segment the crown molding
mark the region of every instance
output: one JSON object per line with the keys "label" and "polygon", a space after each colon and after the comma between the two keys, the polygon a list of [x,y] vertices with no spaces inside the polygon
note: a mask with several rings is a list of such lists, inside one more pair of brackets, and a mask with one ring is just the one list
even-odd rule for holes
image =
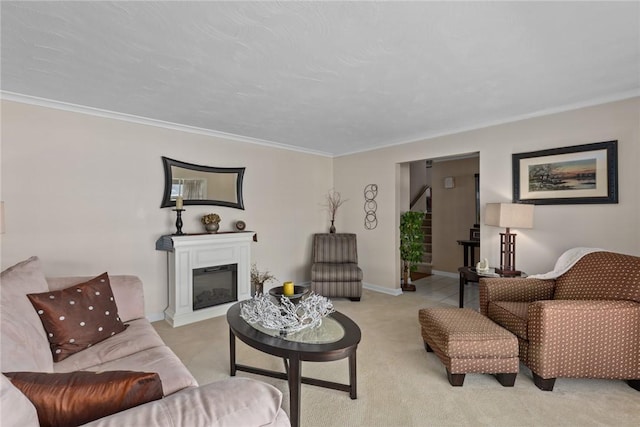
{"label": "crown molding", "polygon": [[9,101],[83,114],[99,117],[129,122],[149,126],[208,136],[246,143],[299,152],[306,154],[328,157],[334,157],[332,153],[308,149],[267,140],[239,135],[203,128],[185,125],[154,119],[123,113],[54,100],[43,98],[7,91],[0,91],[0,98]]}
{"label": "crown molding", "polygon": [[631,91],[622,92],[612,95],[605,96],[582,102],[569,104],[563,106],[550,108],[537,111],[537,112],[520,115],[504,119],[475,124],[470,126],[457,128],[441,132],[427,133],[420,137],[409,140],[404,140],[393,142],[375,147],[370,147],[365,149],[332,155],[335,158],[377,150],[400,145],[415,143],[431,139],[492,127],[545,116],[601,105],[614,102],[622,101],[640,96],[640,89],[636,89]]}
{"label": "crown molding", "polygon": [[368,152],[427,140],[516,122],[569,111],[640,97],[640,89],[636,89],[590,100],[542,110],[495,121],[490,121],[469,126],[452,129],[441,132],[427,133],[419,137],[408,140],[401,140],[382,145],[338,154],[308,149],[272,141],[175,123],[85,106],[42,98],[13,92],[0,90],[0,99],[89,115],[179,131],[264,146],[331,158],[335,158]]}

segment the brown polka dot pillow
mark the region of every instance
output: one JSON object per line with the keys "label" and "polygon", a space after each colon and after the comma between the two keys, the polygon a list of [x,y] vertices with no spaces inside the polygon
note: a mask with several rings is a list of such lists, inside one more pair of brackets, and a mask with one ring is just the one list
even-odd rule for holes
{"label": "brown polka dot pillow", "polygon": [[63,290],[27,295],[40,318],[48,337],[54,361],[58,362],[97,343],[125,330],[127,326],[122,323],[119,317],[107,273],[103,274],[86,282]]}

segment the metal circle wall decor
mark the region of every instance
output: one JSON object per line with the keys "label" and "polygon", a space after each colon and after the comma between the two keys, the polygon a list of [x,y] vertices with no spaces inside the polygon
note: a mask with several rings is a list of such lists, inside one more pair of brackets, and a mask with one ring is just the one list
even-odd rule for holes
{"label": "metal circle wall decor", "polygon": [[365,186],[364,193],[365,202],[364,205],[365,216],[364,221],[364,225],[365,229],[370,230],[374,230],[377,226],[377,216],[376,218],[377,203],[375,199],[378,193],[378,188],[377,184],[369,184]]}

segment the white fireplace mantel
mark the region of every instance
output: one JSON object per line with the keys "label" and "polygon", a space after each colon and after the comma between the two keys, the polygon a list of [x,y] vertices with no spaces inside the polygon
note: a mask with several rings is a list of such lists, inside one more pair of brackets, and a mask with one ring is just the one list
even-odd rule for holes
{"label": "white fireplace mantel", "polygon": [[250,248],[255,232],[230,232],[228,233],[163,236],[156,244],[156,248],[160,250],[166,250],[168,254],[168,270],[169,302],[168,307],[165,311],[165,320],[174,327],[180,326],[218,316],[225,315],[227,311],[235,302],[228,303],[193,311],[193,270],[198,268],[219,266],[229,264],[237,264],[237,293],[238,301],[251,298],[250,281]]}

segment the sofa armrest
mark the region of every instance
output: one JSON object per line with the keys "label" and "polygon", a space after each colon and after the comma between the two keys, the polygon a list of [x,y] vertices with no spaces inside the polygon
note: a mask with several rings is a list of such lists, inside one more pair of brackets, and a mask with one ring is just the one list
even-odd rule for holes
{"label": "sofa armrest", "polygon": [[164,427],[185,426],[272,426],[284,427],[290,426],[289,418],[282,412],[282,393],[273,386],[256,380],[245,378],[234,378],[211,383],[204,386],[184,390],[160,400],[148,403],[95,421],[85,425],[93,427],[150,426]]}
{"label": "sofa armrest", "polygon": [[555,285],[555,280],[529,279],[514,277],[509,278],[480,278],[479,287],[479,294],[480,310],[482,314],[486,316],[489,302],[494,301],[529,302],[552,299]]}
{"label": "sofa armrest", "polygon": [[528,310],[528,329],[527,334],[529,342],[527,357],[531,370],[544,378],[590,376],[596,378],[614,378],[631,379],[640,378],[640,365],[637,358],[640,353],[640,304],[632,301],[608,300],[549,300],[530,303]]}
{"label": "sofa armrest", "polygon": [[[110,283],[116,304],[118,308],[118,313],[122,321],[125,322],[145,317],[145,311],[143,285],[141,281],[137,276],[127,275],[109,275]],[[85,282],[96,276],[70,276],[68,277],[48,277],[47,280],[50,290],[59,290]]]}

